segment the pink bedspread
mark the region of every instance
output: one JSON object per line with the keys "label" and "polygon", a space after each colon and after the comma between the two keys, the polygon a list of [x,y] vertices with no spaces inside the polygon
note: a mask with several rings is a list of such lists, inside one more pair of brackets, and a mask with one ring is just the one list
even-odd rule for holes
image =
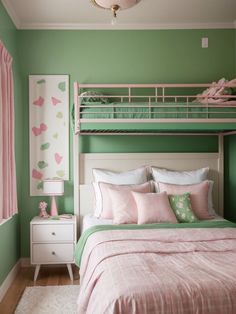
{"label": "pink bedspread", "polygon": [[89,237],[83,254],[80,271],[81,279],[81,287],[78,302],[78,314],[88,313],[101,314],[111,313],[130,314],[192,314],[236,314],[236,229],[227,228],[221,229],[213,228],[211,229],[185,229],[117,230],[101,231],[93,234]]}

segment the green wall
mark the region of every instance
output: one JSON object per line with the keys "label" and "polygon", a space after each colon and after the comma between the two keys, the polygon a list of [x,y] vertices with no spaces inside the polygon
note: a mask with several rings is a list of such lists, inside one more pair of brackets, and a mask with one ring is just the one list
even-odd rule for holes
{"label": "green wall", "polygon": [[[20,214],[16,215],[9,221],[0,227],[0,285],[20,256],[29,256],[29,223],[32,217],[38,213],[38,203],[42,197],[29,197],[29,160],[28,111],[28,74],[70,74],[70,87],[71,105],[73,101],[72,81],[76,80],[80,82],[107,83],[184,83],[209,82],[224,77],[230,79],[236,76],[236,30],[175,30],[143,31],[28,31],[16,30],[0,0],[0,38],[14,58],[14,67],[16,132],[16,155],[18,195]],[[192,137],[138,137],[108,136],[88,137],[81,138],[81,151],[86,152],[167,152],[171,151],[194,152],[217,152],[217,138],[213,136],[192,139]],[[230,136],[225,141],[225,205],[226,218],[236,220],[236,202],[233,197],[236,186],[235,166],[236,146],[236,136]],[[72,179],[65,186],[65,196],[60,198],[60,207],[65,208],[65,212],[73,212],[73,184]],[[200,48],[201,37],[209,37],[209,49]],[[70,172],[71,179],[73,175],[72,163],[72,132],[70,138],[71,163]]]}
{"label": "green wall", "polygon": [[[236,182],[236,135],[232,135],[225,138],[225,157],[224,155],[225,163],[225,189],[224,193],[225,205],[225,218],[229,219],[230,220],[236,221],[236,199],[235,201]],[[234,31],[234,43],[235,47],[234,52],[234,66],[235,72],[234,76],[236,79],[236,28]]]}
{"label": "green wall", "polygon": [[236,182],[236,135],[232,135],[225,138],[225,157],[224,155],[225,161],[225,189],[224,193],[225,205],[225,218],[229,219],[230,220],[236,221],[236,202],[235,200]]}
{"label": "green wall", "polygon": [[[24,109],[24,160],[27,165],[29,161],[28,132],[28,74],[70,74],[70,103],[73,103],[73,95],[72,84],[74,80],[85,83],[170,83],[200,83],[209,82],[224,77],[231,79],[235,76],[235,30],[182,30],[118,31],[24,31],[20,30],[17,35],[21,68]],[[83,152],[135,152],[148,151],[152,152],[165,151],[217,151],[217,137],[200,138],[193,141],[191,137],[168,138],[160,137],[126,137],[92,136],[81,139],[81,148]],[[38,203],[43,197],[29,197],[29,170],[28,165],[23,174],[23,202],[21,232],[21,250],[22,256],[29,256],[29,223],[31,218],[38,213]],[[65,197],[61,197],[59,207],[65,208],[65,212],[73,212],[73,184],[72,180],[66,183],[66,192]],[[201,49],[201,37],[209,37],[209,49]],[[73,170],[71,165],[70,174],[72,179]],[[71,146],[71,162],[72,166],[72,145]],[[70,145],[72,142],[72,133],[70,139]]]}
{"label": "green wall", "polygon": [[[22,122],[23,116],[23,112],[21,98],[21,93],[19,71],[18,64],[19,66],[16,41],[16,30],[5,10],[1,2],[0,3],[0,38],[12,56],[13,58],[14,83],[15,91],[15,117],[16,155],[17,178],[18,200],[19,211],[21,208],[21,197],[22,193],[21,188],[21,179],[23,170],[22,165],[23,149],[22,151],[23,141]],[[20,218],[18,214],[2,225],[0,227],[0,286],[7,275],[18,260],[20,256],[20,232],[19,228]]]}
{"label": "green wall", "polygon": [[[67,73],[71,75],[71,80],[77,79],[81,82],[115,82],[130,83],[169,82],[177,83],[192,82],[208,82],[224,76],[234,77],[234,30],[162,30],[152,31],[19,31],[19,42],[21,53],[20,57],[23,75],[38,73],[38,74]],[[209,49],[201,49],[201,40],[202,36],[209,37]]]}

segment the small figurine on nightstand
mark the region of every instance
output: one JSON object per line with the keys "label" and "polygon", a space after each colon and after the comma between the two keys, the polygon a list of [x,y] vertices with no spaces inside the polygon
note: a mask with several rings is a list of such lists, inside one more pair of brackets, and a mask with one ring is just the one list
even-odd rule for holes
{"label": "small figurine on nightstand", "polygon": [[46,210],[47,206],[47,203],[43,201],[44,202],[40,202],[39,205],[39,207],[40,211],[39,216],[43,218],[48,218],[49,216],[49,215]]}

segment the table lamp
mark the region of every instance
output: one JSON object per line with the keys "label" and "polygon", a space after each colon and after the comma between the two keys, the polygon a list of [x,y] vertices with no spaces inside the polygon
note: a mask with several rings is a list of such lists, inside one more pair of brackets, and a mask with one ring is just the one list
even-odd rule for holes
{"label": "table lamp", "polygon": [[51,196],[51,204],[50,215],[53,216],[58,216],[58,212],[56,203],[55,196],[62,195],[64,194],[64,181],[60,179],[45,179],[43,183],[43,192],[46,196],[47,195]]}

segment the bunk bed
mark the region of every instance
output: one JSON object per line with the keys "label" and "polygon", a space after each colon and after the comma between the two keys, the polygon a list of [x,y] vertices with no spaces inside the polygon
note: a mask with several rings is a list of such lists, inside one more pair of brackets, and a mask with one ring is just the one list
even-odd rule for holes
{"label": "bunk bed", "polygon": [[215,131],[217,132],[235,129],[236,125],[236,93],[235,95],[236,79],[226,83],[198,84],[82,84],[74,83],[75,123],[75,133],[98,133],[100,132],[115,133],[119,132],[128,133],[175,131]]}
{"label": "bunk bed", "polygon": [[[224,136],[236,133],[236,97],[233,92],[236,85],[236,81],[207,84],[83,84],[74,83],[74,205],[80,224],[83,217],[92,212],[93,204],[94,169],[105,169],[106,174],[125,174],[133,169],[139,169],[145,166],[149,174],[154,174],[149,170],[155,167],[168,169],[181,175],[186,172],[192,174],[192,170],[210,168],[207,180],[213,182],[213,200],[216,216],[194,223],[170,223],[124,224],[116,225],[111,221],[106,221],[100,217],[93,218],[93,223],[82,233],[76,249],[76,264],[80,267],[81,285],[78,301],[78,313],[169,313],[182,314],[200,313],[204,314],[225,313],[232,314],[236,312],[236,303],[235,299],[236,285],[234,261],[236,257],[236,224],[223,220],[224,162]],[[218,137],[218,153],[176,153],[80,154],[79,149],[79,138],[84,135],[138,135],[169,136],[182,135],[193,136],[197,135],[206,136],[213,135]]]}

